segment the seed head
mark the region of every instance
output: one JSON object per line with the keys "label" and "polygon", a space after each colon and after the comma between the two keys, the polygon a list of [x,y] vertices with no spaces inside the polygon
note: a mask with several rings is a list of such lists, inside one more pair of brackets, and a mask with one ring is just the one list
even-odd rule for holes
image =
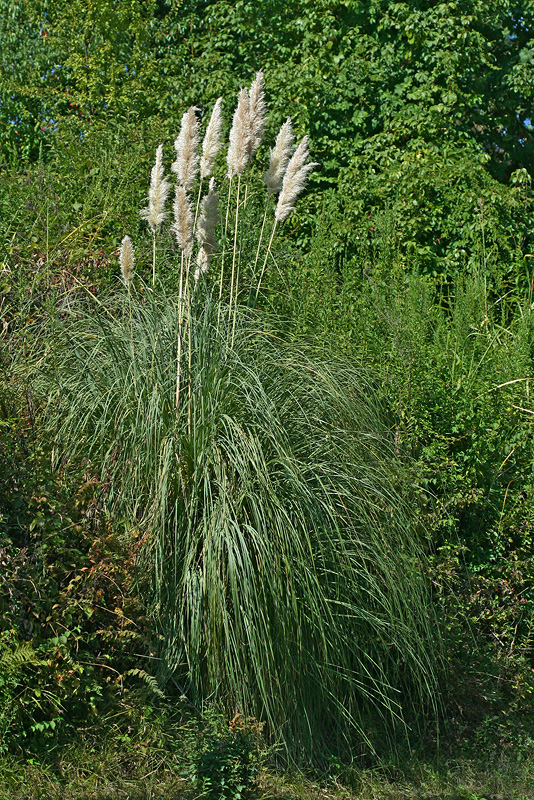
{"label": "seed head", "polygon": [[174,222],[171,228],[175,234],[178,244],[186,258],[191,254],[193,239],[193,216],[190,204],[184,187],[177,183],[175,190],[175,197],[173,206],[174,216]]}
{"label": "seed head", "polygon": [[197,225],[196,237],[200,244],[206,248],[210,253],[218,248],[218,244],[215,234],[215,229],[218,219],[218,203],[219,197],[217,192],[215,192],[215,183],[213,177],[210,181],[209,193],[202,198],[200,209],[200,214]]}
{"label": "seed head", "polygon": [[161,144],[156,151],[156,159],[155,164],[151,171],[150,185],[148,199],[148,206],[142,209],[140,213],[141,218],[147,220],[153,235],[155,235],[157,229],[166,217],[165,206],[170,187],[170,185],[164,176],[163,157],[162,155],[163,147]]}
{"label": "seed head", "polygon": [[202,145],[202,155],[200,161],[200,174],[202,178],[210,176],[214,167],[216,157],[222,145],[221,135],[222,127],[222,97],[219,97],[214,106],[206,131]]}
{"label": "seed head", "polygon": [[250,102],[247,90],[244,88],[239,91],[237,106],[233,116],[233,121],[229,139],[229,146],[227,155],[228,171],[228,177],[231,178],[235,175],[241,175],[246,167],[250,157],[249,142],[250,144]]}
{"label": "seed head", "polygon": [[119,255],[119,260],[121,271],[121,275],[127,287],[130,283],[133,277],[134,269],[134,250],[132,242],[129,236],[127,234],[122,240]]}
{"label": "seed head", "polygon": [[195,272],[195,281],[198,281],[200,275],[207,271],[212,255],[218,248],[218,242],[215,235],[215,230],[218,219],[218,193],[215,192],[215,183],[213,177],[210,181],[209,193],[202,198],[200,214],[197,225],[196,237],[201,246],[197,258],[198,269]]}
{"label": "seed head", "polygon": [[249,105],[250,127],[249,151],[250,157],[256,151],[261,142],[265,125],[265,121],[266,105],[264,97],[264,79],[263,72],[260,69],[251,85],[249,93]]}
{"label": "seed head", "polygon": [[209,265],[210,255],[203,246],[201,247],[198,253],[197,258],[197,267],[194,273],[194,279],[195,283],[197,283],[201,275],[206,273],[208,269]]}
{"label": "seed head", "polygon": [[196,114],[197,108],[192,106],[182,116],[180,132],[174,144],[177,155],[176,161],[171,165],[171,170],[177,174],[179,182],[187,192],[192,190],[198,169],[199,156],[197,151],[199,139],[198,127],[198,121]]}
{"label": "seed head", "polygon": [[292,146],[294,138],[292,131],[292,126],[291,119],[288,117],[286,121],[281,127],[275,143],[275,147],[270,150],[270,160],[269,167],[264,176],[264,181],[268,188],[269,193],[278,194],[282,187],[282,182],[290,159]]}
{"label": "seed head", "polygon": [[308,174],[317,164],[312,162],[305,164],[308,154],[307,141],[308,137],[306,135],[300,143],[289,162],[283,178],[282,187],[279,197],[275,213],[275,217],[276,221],[282,221],[286,219],[294,208],[294,204],[298,196],[303,190],[305,186]]}

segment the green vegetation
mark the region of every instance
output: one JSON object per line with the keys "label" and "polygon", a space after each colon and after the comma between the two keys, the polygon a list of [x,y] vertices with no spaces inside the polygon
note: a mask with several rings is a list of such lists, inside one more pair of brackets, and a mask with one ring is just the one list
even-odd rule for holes
{"label": "green vegetation", "polygon": [[[246,2],[198,0],[140,2],[0,2],[0,798],[177,797],[357,797],[528,800],[534,780],[534,444],[533,440],[534,272],[532,2],[442,2]],[[221,221],[201,242],[208,271],[194,278],[198,245],[188,244],[187,210],[150,228],[142,217],[156,148],[162,143],[165,175],[182,114],[195,103],[202,133],[220,94],[226,143],[238,92],[262,67],[269,110],[262,142],[248,167],[229,180],[223,150],[213,166]],[[297,139],[307,134],[315,168],[293,214],[277,222],[262,179],[277,132],[289,113]],[[133,279],[121,280],[119,248],[127,233],[136,249]],[[193,217],[205,213],[196,201],[209,190],[205,184],[186,187]]]}

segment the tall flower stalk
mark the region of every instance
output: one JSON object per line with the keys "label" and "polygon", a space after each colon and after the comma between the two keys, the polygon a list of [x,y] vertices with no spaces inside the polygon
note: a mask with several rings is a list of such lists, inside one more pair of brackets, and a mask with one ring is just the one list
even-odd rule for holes
{"label": "tall flower stalk", "polygon": [[188,295],[189,264],[193,243],[193,217],[190,204],[184,186],[176,184],[175,197],[173,208],[174,216],[173,228],[181,254],[178,305],[178,335],[176,369],[176,384],[175,401],[176,409],[179,410],[181,379],[182,334],[184,303],[184,295]]}
{"label": "tall flower stalk", "polygon": [[134,273],[134,263],[135,261],[133,245],[130,237],[127,235],[123,237],[119,253],[119,259],[121,276],[128,291],[128,298],[130,329],[130,346],[133,358],[134,352],[132,316],[132,310],[130,288]]}
{"label": "tall flower stalk", "polygon": [[232,126],[230,132],[227,156],[228,171],[227,175],[230,180],[230,186],[233,179],[237,175],[237,191],[235,204],[234,235],[232,254],[232,265],[230,283],[230,291],[229,312],[231,313],[234,288],[239,222],[241,178],[249,162],[251,155],[250,143],[251,139],[250,97],[247,88],[242,88],[239,93],[237,106],[233,118]]}
{"label": "tall flower stalk", "polygon": [[273,240],[278,223],[284,221],[294,209],[297,198],[304,190],[309,173],[318,165],[313,162],[308,162],[308,137],[304,136],[288,163],[283,177],[282,184],[275,211],[274,221],[262,268],[255,293],[255,302],[260,290],[262,281],[270,254]]}
{"label": "tall flower stalk", "polygon": [[218,241],[216,237],[216,228],[218,220],[218,202],[219,198],[218,194],[215,190],[215,182],[213,178],[210,181],[208,194],[204,196],[201,203],[200,212],[196,229],[196,237],[200,245],[200,247],[197,257],[197,268],[194,276],[196,284],[201,276],[207,272],[213,254],[218,248]]}
{"label": "tall flower stalk", "polygon": [[156,245],[156,234],[157,230],[167,215],[165,208],[167,197],[170,189],[170,185],[164,176],[163,157],[163,146],[159,145],[156,151],[156,159],[155,164],[151,171],[150,185],[148,199],[148,205],[140,211],[140,216],[148,222],[152,234],[153,244],[152,282],[155,287]]}
{"label": "tall flower stalk", "polygon": [[269,208],[271,195],[279,195],[282,188],[283,179],[291,156],[291,152],[294,138],[291,119],[288,117],[281,127],[276,139],[275,146],[270,151],[269,167],[263,177],[263,179],[268,191],[264,212],[256,253],[254,264],[253,275],[255,276],[260,253],[263,240],[263,236]]}
{"label": "tall flower stalk", "polygon": [[250,159],[260,145],[262,140],[266,121],[266,106],[264,92],[264,78],[263,73],[260,69],[251,85],[249,92],[249,105],[250,125],[248,149]]}
{"label": "tall flower stalk", "polygon": [[[249,119],[247,148],[250,161],[260,145],[262,140],[266,121],[266,106],[264,92],[264,80],[263,71],[260,70],[256,75],[250,87],[248,94],[248,111]],[[241,263],[243,233],[246,222],[247,205],[250,175],[248,170],[245,186],[243,205],[243,214],[241,215],[240,230],[239,234],[240,238],[235,278],[235,286],[234,305],[231,342],[233,347],[239,292],[239,283]],[[236,250],[236,239],[234,239],[234,258]],[[231,304],[230,300],[230,313],[232,314]]]}
{"label": "tall flower stalk", "polygon": [[195,227],[198,218],[202,189],[203,179],[211,177],[216,163],[217,156],[223,146],[222,135],[222,127],[223,123],[222,110],[222,97],[219,97],[214,106],[205,133],[202,144],[202,153],[200,157],[200,175],[195,212]]}

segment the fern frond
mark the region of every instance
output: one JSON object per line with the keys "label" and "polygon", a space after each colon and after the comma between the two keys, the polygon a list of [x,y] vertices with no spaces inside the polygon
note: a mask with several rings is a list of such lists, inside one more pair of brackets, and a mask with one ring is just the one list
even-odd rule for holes
{"label": "fern frond", "polygon": [[31,664],[35,665],[40,663],[40,659],[38,658],[32,645],[30,642],[22,642],[13,649],[4,651],[0,656],[0,669],[10,673],[14,672],[26,665]]}
{"label": "fern frond", "polygon": [[165,697],[164,693],[159,686],[157,681],[155,677],[151,675],[142,669],[135,668],[129,670],[124,673],[124,676],[131,676],[138,677],[143,680],[146,685],[158,696],[162,698]]}

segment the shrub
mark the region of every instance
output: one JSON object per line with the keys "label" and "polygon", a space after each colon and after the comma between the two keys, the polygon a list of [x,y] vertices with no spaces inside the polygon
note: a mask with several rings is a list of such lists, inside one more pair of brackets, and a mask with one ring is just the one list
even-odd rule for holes
{"label": "shrub", "polygon": [[203,721],[191,728],[185,740],[185,748],[187,752],[189,765],[187,772],[194,786],[202,792],[202,796],[216,800],[240,800],[256,785],[267,754],[262,734],[263,725],[253,718],[245,719],[238,713],[229,722],[224,714],[219,714],[212,709],[204,717]]}

